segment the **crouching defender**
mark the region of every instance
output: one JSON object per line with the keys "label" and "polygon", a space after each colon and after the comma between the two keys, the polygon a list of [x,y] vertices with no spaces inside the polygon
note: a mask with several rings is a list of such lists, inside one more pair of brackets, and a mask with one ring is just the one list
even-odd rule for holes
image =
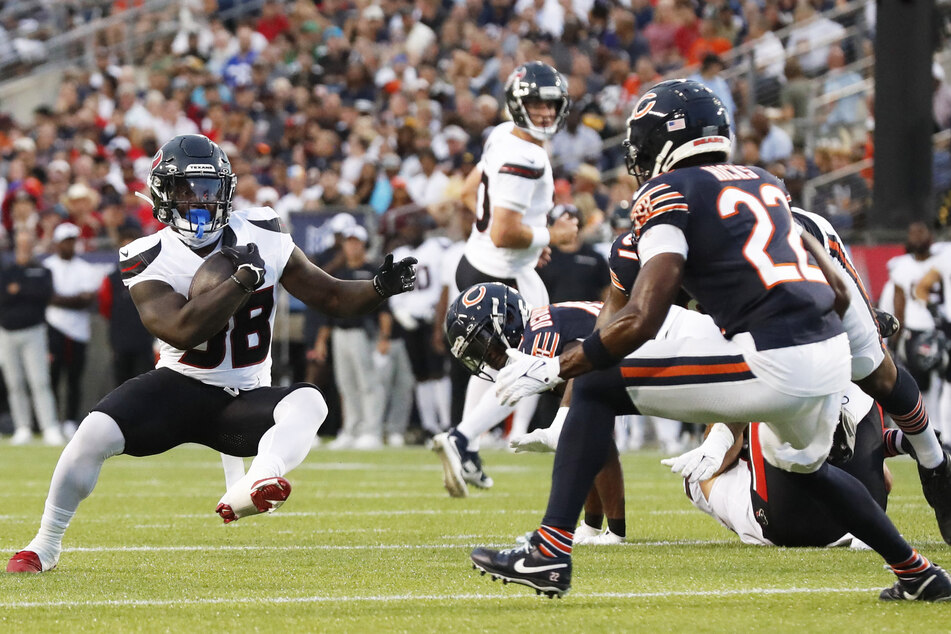
{"label": "crouching defender", "polygon": [[[277,284],[311,307],[333,315],[365,314],[389,296],[409,290],[416,284],[413,258],[394,264],[391,255],[372,281],[341,281],[312,264],[284,231],[275,212],[267,207],[231,211],[236,179],[226,154],[214,143],[202,135],[183,135],[166,142],[154,157],[148,183],[155,217],[167,227],[120,250],[120,269],[145,326],[162,342],[156,370],[128,381],[102,399],[86,417],[56,464],[38,535],[9,561],[6,572],[45,572],[57,566],[63,536],[80,502],[92,492],[105,459],[120,454],[147,456],[162,453],[182,443],[196,442],[233,456],[255,456],[247,473],[227,489],[216,510],[226,522],[277,508],[287,499],[291,488],[283,476],[303,461],[328,410],[322,395],[312,384],[297,384],[286,388],[270,387],[270,348]],[[235,272],[208,291],[188,297],[192,279],[206,258],[219,251],[231,260]]]}
{"label": "crouching defender", "polygon": [[[489,377],[505,365],[507,348],[516,347],[528,354],[547,357],[556,356],[592,333],[602,308],[601,302],[567,302],[537,307],[530,311],[518,290],[498,282],[476,284],[463,291],[447,311],[446,332],[452,354],[475,376]],[[624,514],[623,476],[616,447],[595,482],[589,497],[589,507],[592,511],[576,534],[576,544],[614,544],[623,542],[626,534]],[[464,440],[433,446],[443,463],[445,486],[453,497],[466,497],[465,462],[474,460],[469,451],[456,449],[467,446]],[[503,419],[515,409],[494,404],[489,416],[484,416],[491,427]],[[552,426],[557,429],[567,412],[570,401],[570,383],[564,389],[561,408]],[[535,451],[527,438],[525,447],[520,447],[514,439],[513,446],[518,451]],[[608,521],[608,530],[600,531],[605,515]]]}

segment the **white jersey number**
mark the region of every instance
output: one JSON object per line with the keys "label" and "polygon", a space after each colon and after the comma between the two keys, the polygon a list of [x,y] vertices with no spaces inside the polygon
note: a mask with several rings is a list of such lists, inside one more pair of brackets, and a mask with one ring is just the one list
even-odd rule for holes
{"label": "white jersey number", "polygon": [[744,256],[757,271],[762,282],[767,289],[781,283],[795,281],[811,281],[825,283],[825,279],[818,267],[808,264],[808,255],[791,221],[785,240],[791,248],[796,257],[797,262],[776,264],[768,251],[776,229],[767,207],[782,207],[791,216],[784,192],[777,187],[768,184],[760,187],[760,197],[736,187],[726,187],[718,198],[717,207],[720,217],[726,219],[739,213],[741,204],[753,214],[755,222],[753,229],[743,249]]}

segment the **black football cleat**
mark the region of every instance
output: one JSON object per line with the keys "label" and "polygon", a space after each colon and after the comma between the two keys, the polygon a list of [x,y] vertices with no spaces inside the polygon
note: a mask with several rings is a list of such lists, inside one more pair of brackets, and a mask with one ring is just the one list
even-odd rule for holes
{"label": "black football cleat", "polygon": [[942,602],[951,600],[951,578],[945,570],[933,564],[923,572],[909,579],[900,578],[892,587],[884,589],[880,594],[880,600],[887,601],[913,601]]}
{"label": "black football cleat", "polygon": [[469,555],[474,568],[481,571],[483,575],[487,573],[495,580],[500,578],[504,584],[510,582],[525,585],[535,589],[538,594],[545,594],[550,598],[561,597],[569,592],[570,587],[572,563],[569,554],[552,558],[541,554],[533,540],[515,548],[501,551],[487,548],[477,548]]}
{"label": "black football cleat", "polygon": [[941,535],[946,543],[951,544],[951,455],[945,449],[943,463],[934,469],[928,469],[918,466],[919,475],[925,499],[934,510]]}

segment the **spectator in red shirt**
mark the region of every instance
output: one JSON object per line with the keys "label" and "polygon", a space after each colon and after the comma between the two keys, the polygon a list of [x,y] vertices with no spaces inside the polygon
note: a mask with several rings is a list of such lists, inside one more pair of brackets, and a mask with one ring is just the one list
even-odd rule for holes
{"label": "spectator in red shirt", "polygon": [[289,28],[289,22],[282,8],[276,0],[267,0],[262,7],[261,15],[256,25],[256,30],[263,35],[269,42]]}

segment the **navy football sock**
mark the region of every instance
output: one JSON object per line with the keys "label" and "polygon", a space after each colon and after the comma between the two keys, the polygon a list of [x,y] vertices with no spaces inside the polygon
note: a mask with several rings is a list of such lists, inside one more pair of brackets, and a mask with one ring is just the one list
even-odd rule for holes
{"label": "navy football sock", "polygon": [[935,468],[944,461],[944,452],[929,421],[928,413],[922,401],[922,396],[914,379],[906,369],[898,367],[897,379],[890,395],[881,401],[881,405],[891,416],[913,448],[915,458],[924,468]]}
{"label": "navy football sock", "polygon": [[816,472],[809,474],[792,474],[824,507],[846,530],[880,554],[890,565],[899,566],[913,558],[913,549],[901,536],[884,511],[874,500],[869,492],[856,478],[842,470],[826,463]]}

